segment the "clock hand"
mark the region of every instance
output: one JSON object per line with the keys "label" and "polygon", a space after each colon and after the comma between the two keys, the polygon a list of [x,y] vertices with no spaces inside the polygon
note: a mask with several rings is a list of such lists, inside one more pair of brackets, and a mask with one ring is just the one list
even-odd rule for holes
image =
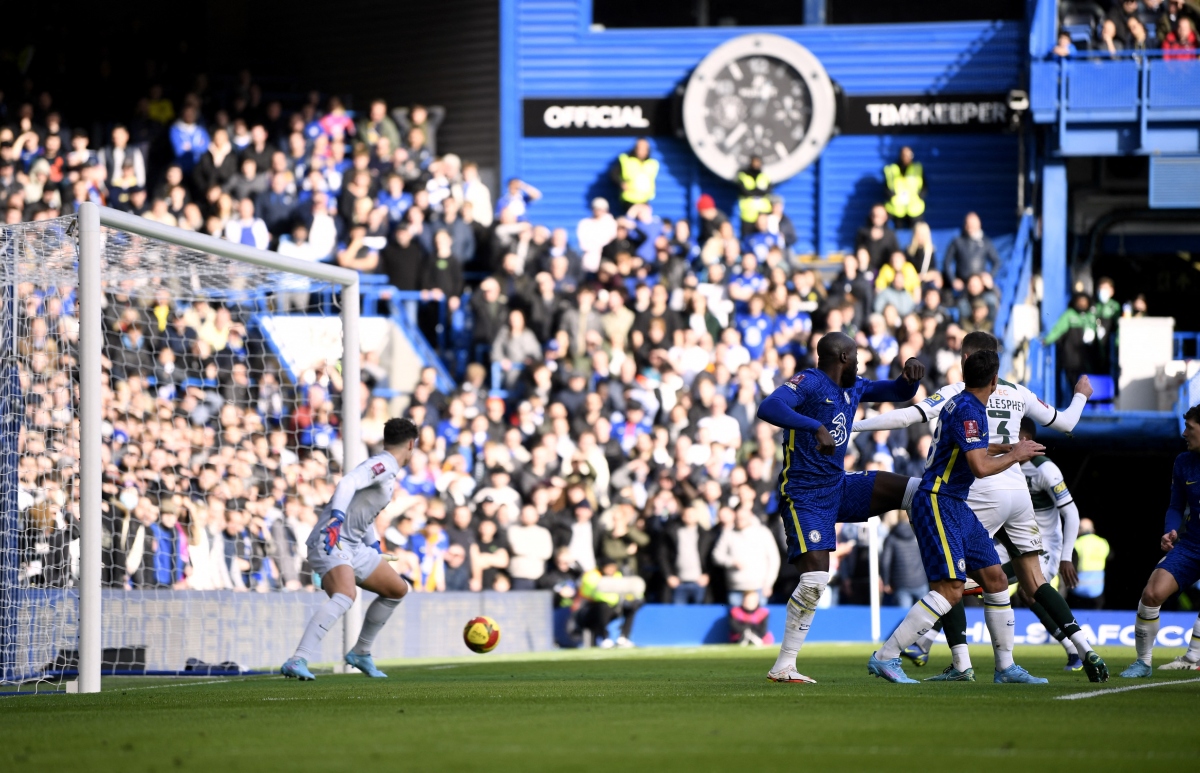
{"label": "clock hand", "polygon": [[726,138],[723,144],[726,149],[731,149],[742,136],[744,135],[748,128],[747,124],[743,122],[734,128]]}

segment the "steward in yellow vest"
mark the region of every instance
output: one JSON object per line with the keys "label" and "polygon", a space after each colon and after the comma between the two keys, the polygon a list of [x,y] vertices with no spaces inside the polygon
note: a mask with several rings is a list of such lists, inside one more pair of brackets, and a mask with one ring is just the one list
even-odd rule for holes
{"label": "steward in yellow vest", "polygon": [[762,158],[755,156],[750,159],[749,166],[738,172],[735,180],[739,190],[738,208],[742,223],[742,235],[749,235],[761,214],[772,214],[772,204],[769,197],[771,187],[771,179],[764,173]]}
{"label": "steward in yellow vest", "polygon": [[896,221],[898,225],[909,225],[922,216],[925,210],[925,203],[923,199],[925,188],[922,165],[914,161],[913,151],[908,147],[903,147],[900,152],[899,161],[884,167],[885,182],[889,195],[885,207],[887,211]]}
{"label": "steward in yellow vest", "polygon": [[649,203],[656,197],[656,180],[660,167],[659,161],[650,157],[650,144],[645,138],[638,138],[632,154],[626,153],[620,154],[611,174],[621,189],[620,199],[626,206]]}

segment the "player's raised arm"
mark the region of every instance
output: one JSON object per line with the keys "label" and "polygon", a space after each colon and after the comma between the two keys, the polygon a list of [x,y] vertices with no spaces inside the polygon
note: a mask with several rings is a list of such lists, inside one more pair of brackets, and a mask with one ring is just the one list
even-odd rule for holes
{"label": "player's raised arm", "polygon": [[920,361],[911,357],[905,364],[901,375],[894,380],[888,381],[871,381],[864,390],[861,398],[862,402],[902,402],[910,400],[914,397],[919,385],[925,374],[925,367]]}
{"label": "player's raised arm", "polygon": [[1043,446],[1032,440],[1022,440],[1012,446],[1011,451],[998,455],[990,455],[986,444],[966,452],[965,456],[972,471],[977,478],[988,477],[999,473],[1014,464],[1018,464],[1031,459],[1045,451]]}
{"label": "player's raised arm", "polygon": [[1027,407],[1027,415],[1039,424],[1066,433],[1071,432],[1077,424],[1084,408],[1093,391],[1087,376],[1083,374],[1076,384],[1072,401],[1069,407],[1060,412],[1056,409],[1045,404],[1031,391],[1020,385]]}

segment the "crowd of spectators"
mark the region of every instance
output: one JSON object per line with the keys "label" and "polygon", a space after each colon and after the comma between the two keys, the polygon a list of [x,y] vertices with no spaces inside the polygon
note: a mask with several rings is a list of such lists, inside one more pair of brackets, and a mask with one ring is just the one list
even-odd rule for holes
{"label": "crowd of spectators", "polygon": [[[1126,54],[1136,56],[1149,50],[1161,49],[1166,60],[1195,60],[1200,39],[1200,7],[1185,0],[1112,0],[1106,12],[1093,4],[1086,4],[1097,12],[1092,21],[1090,36],[1083,38],[1073,35],[1070,29],[1064,28],[1059,34],[1052,56],[1064,58],[1077,54],[1082,47],[1090,56],[1116,58]],[[1064,14],[1075,9],[1076,4],[1069,7],[1064,6]]]}
{"label": "crowd of spectators", "polygon": [[[909,245],[901,245],[883,204],[873,206],[850,254],[831,272],[794,254],[795,233],[779,199],[741,234],[707,194],[694,212],[657,213],[652,201],[617,204],[598,197],[573,233],[536,224],[540,190],[514,179],[493,199],[474,165],[433,146],[439,111],[390,109],[380,100],[354,115],[337,98],[307,100],[290,114],[277,102],[252,111],[236,90],[219,109],[190,93],[173,102],[153,89],[128,124],[108,128],[98,149],[86,131],[68,131],[51,97],[13,110],[14,124],[0,128],[0,189],[8,223],[53,218],[90,199],[167,223],[310,260],[331,260],[447,302],[470,318],[470,364],[454,393],[439,393],[435,370],[426,368],[402,411],[421,427],[417,451],[376,531],[419,591],[550,588],[561,606],[593,609],[591,619],[632,618],[639,602],[733,603],[752,637],[762,621],[758,605],[796,584],[782,555],[776,484],[782,451],[776,429],[755,420],[758,403],[798,369],[814,366],[815,343],[829,330],[857,339],[863,376],[893,379],[910,356],[924,362],[928,376],[916,398],[959,377],[959,347],[966,332],[992,329],[999,299],[992,277],[1001,260],[974,212],[938,262],[929,226],[916,218]],[[316,362],[292,384],[235,305],[181,299],[164,289],[108,296],[105,316],[104,583],[111,588],[311,590],[304,542],[341,473],[340,396],[347,387],[364,390],[363,442],[376,451],[392,404],[363,385],[343,385],[337,363]],[[68,584],[78,491],[71,478],[78,443],[72,410],[77,329],[72,291],[25,284],[20,291],[21,376],[27,415],[20,442],[27,581],[36,584]],[[930,439],[927,426],[853,436],[846,468],[920,474]],[[860,526],[849,525],[834,556],[833,601],[865,603],[867,567]],[[278,293],[272,302],[281,311],[306,309],[302,293]],[[610,595],[611,578],[641,579],[644,592]]]}

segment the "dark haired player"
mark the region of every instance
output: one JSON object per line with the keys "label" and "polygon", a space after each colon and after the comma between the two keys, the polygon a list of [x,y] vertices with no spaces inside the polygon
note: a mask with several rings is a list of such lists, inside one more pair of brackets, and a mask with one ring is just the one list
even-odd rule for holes
{"label": "dark haired player", "polygon": [[856,341],[841,333],[823,335],[817,346],[818,366],[798,373],[768,396],[759,407],[757,418],[785,430],[784,461],[778,489],[781,513],[785,528],[789,561],[800,573],[800,581],[788,603],[785,631],[778,658],[767,677],[772,681],[811,683],[816,681],[796,671],[796,657],[803,644],[822,594],[829,581],[830,552],[835,546],[835,524],[839,522],[861,522],[873,515],[907,506],[919,481],[887,472],[845,473],[844,457],[858,403],[911,400],[924,373],[924,366],[914,358],[906,361],[902,375],[894,381],[871,381],[858,377],[858,355]]}
{"label": "dark haired player", "polygon": [[[1094,651],[1065,600],[1044,578],[1041,568],[1042,540],[1028,487],[1019,467],[1013,466],[996,475],[980,479],[971,486],[968,502],[977,519],[1007,552],[1022,593],[1039,618],[1051,620],[1075,646],[1090,682],[1108,681],[1107,665]],[[1070,407],[1061,412],[1042,403],[1028,388],[1000,379],[987,401],[986,410],[993,453],[1002,452],[1018,437],[1021,420],[1027,416],[1040,424],[1069,433],[1075,426],[1092,391],[1086,375],[1079,380]],[[896,429],[936,419],[949,399],[965,390],[963,382],[948,385],[920,403],[858,422],[855,430],[869,432],[884,429]],[[973,681],[974,675],[967,646],[965,609],[960,604],[942,619],[954,663],[932,681]],[[973,332],[964,337],[962,348],[963,369],[969,357],[980,351],[999,353],[999,341],[987,332]],[[903,654],[920,666],[927,662],[930,645],[937,632],[932,631]]]}
{"label": "dark haired player", "polygon": [[[1159,618],[1161,605],[1173,594],[1200,581],[1200,526],[1196,522],[1200,509],[1200,405],[1195,405],[1184,414],[1184,439],[1187,450],[1176,458],[1173,469],[1170,501],[1165,518],[1165,532],[1160,541],[1160,547],[1167,554],[1152,572],[1139,602],[1135,630],[1136,660],[1119,675],[1126,678],[1140,678],[1152,675],[1152,654],[1160,623]],[[1200,665],[1185,655],[1163,666],[1163,670],[1197,669]],[[1193,646],[1200,624],[1198,620],[1193,633]]]}
{"label": "dark haired player", "polygon": [[286,677],[307,681],[315,678],[308,668],[308,661],[318,656],[321,639],[352,606],[357,585],[379,595],[367,609],[358,641],[345,656],[345,662],[373,678],[387,678],[375,665],[370,653],[373,641],[409,589],[408,583],[383,562],[379,540],[373,525],[378,514],[391,502],[396,477],[411,458],[418,429],[410,419],[394,418],[386,422],[384,428],[384,451],[361,463],[342,478],[307,541],[309,563],[320,576],[322,589],[330,596],[309,621],[295,654],[282,665],[281,673]]}
{"label": "dark haired player", "polygon": [[894,683],[919,683],[904,674],[899,655],[960,601],[968,574],[984,589],[985,619],[996,656],[995,682],[1046,683],[1045,679],[1034,677],[1013,662],[1014,618],[1008,594],[1008,583],[991,536],[966,503],[968,493],[975,479],[995,475],[1040,453],[1045,448],[1025,438],[1002,455],[989,455],[987,399],[996,390],[999,359],[995,352],[985,350],[974,353],[963,362],[965,390],[947,401],[936,429],[919,490],[912,502],[911,519],[931,589],[909,612],[885,643],[868,661],[868,673]]}

